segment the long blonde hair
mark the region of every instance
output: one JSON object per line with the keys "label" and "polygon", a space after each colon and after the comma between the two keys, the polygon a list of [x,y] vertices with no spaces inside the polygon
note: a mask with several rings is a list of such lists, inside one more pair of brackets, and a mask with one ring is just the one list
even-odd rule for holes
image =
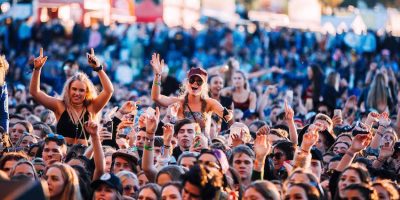
{"label": "long blonde hair", "polygon": [[387,89],[386,84],[385,76],[381,73],[377,73],[374,78],[371,85],[370,89],[368,93],[367,100],[367,106],[374,109],[378,110],[378,107],[379,103],[385,103],[386,106],[388,106],[387,99],[389,94]]}
{"label": "long blonde hair", "polygon": [[85,84],[86,88],[86,94],[84,102],[83,102],[85,106],[88,106],[91,102],[91,101],[97,97],[97,91],[91,80],[89,79],[87,75],[81,72],[78,72],[73,76],[68,79],[64,85],[64,87],[62,93],[62,99],[67,107],[70,106],[70,100],[69,91],[72,83],[77,80],[80,81],[81,81]]}
{"label": "long blonde hair", "polygon": [[68,200],[72,199],[77,200],[83,200],[82,196],[80,192],[79,180],[77,175],[74,169],[68,165],[66,164],[60,163],[56,163],[47,168],[49,169],[53,167],[58,168],[61,172],[61,174],[64,180],[65,186],[64,184],[64,189],[61,195],[61,199],[59,200]]}

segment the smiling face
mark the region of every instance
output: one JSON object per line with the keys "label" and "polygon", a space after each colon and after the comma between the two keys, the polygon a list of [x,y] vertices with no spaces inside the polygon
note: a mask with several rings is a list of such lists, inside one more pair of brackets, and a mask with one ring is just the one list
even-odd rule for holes
{"label": "smiling face", "polygon": [[218,76],[213,77],[210,81],[210,90],[212,94],[216,95],[220,92],[223,87],[223,81],[222,77]]}
{"label": "smiling face", "polygon": [[76,80],[71,83],[69,91],[70,102],[73,104],[82,104],[84,101],[86,97],[87,92],[87,88],[83,81]]}
{"label": "smiling face", "polygon": [[204,84],[202,79],[198,76],[194,75],[190,77],[188,83],[188,92],[191,94],[196,96],[201,95],[202,89],[203,84]]}

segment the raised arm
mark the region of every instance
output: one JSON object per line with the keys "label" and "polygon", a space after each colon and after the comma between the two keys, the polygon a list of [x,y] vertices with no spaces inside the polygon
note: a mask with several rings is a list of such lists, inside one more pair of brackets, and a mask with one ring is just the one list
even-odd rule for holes
{"label": "raised arm", "polygon": [[150,62],[154,72],[154,78],[152,86],[151,96],[153,101],[154,101],[159,105],[165,107],[169,106],[170,105],[179,101],[179,97],[170,97],[160,94],[161,86],[161,74],[165,65],[164,60],[160,60],[160,55],[155,53],[152,55],[152,59]]}
{"label": "raised arm", "polygon": [[92,142],[94,160],[95,164],[95,168],[92,180],[96,180],[100,178],[100,176],[104,173],[105,169],[105,167],[104,152],[103,152],[98,129],[98,124],[92,121],[88,121],[84,126],[85,126],[85,130],[90,134]]}
{"label": "raised arm", "polygon": [[212,112],[216,114],[220,117],[226,121],[230,121],[233,117],[233,115],[232,111],[229,110],[221,105],[217,100],[210,98],[207,99],[207,104],[209,104]]}
{"label": "raised arm", "polygon": [[344,156],[343,156],[341,160],[336,168],[336,171],[342,172],[343,171],[349,166],[350,166],[356,155],[357,154],[366,148],[370,143],[372,139],[372,134],[370,133],[368,134],[359,134],[355,136],[352,142],[351,146]]}
{"label": "raised arm", "polygon": [[303,135],[303,138],[302,143],[300,149],[297,149],[297,152],[294,157],[294,168],[300,168],[307,169],[310,167],[311,163],[311,157],[312,159],[311,152],[311,148],[317,143],[319,136],[318,131],[323,129],[322,125],[318,123],[314,123],[316,124],[311,124],[307,131],[308,132]]}
{"label": "raised arm", "polygon": [[63,106],[62,101],[48,95],[42,91],[40,89],[40,80],[41,70],[45,63],[47,59],[47,56],[43,58],[43,48],[41,48],[39,57],[35,58],[34,61],[34,67],[30,84],[30,93],[33,98],[40,104],[51,110],[56,114],[58,120],[58,116],[60,116],[63,111]]}
{"label": "raised arm", "polygon": [[291,142],[296,146],[297,146],[298,142],[298,136],[294,120],[294,111],[288,104],[286,100],[285,101],[285,106],[284,104],[285,114],[285,120],[289,128],[289,133]]}
{"label": "raised arm", "polygon": [[254,142],[254,146],[253,147],[255,154],[255,161],[254,165],[253,170],[260,173],[261,175],[261,179],[265,178],[264,177],[264,171],[265,161],[268,154],[270,153],[272,145],[268,142],[267,136],[269,132],[269,128],[267,126],[263,126],[258,130],[256,138]]}
{"label": "raised arm", "polygon": [[87,52],[87,57],[89,65],[93,68],[93,70],[97,72],[103,89],[98,96],[94,99],[93,100],[91,104],[91,108],[94,113],[98,113],[107,104],[111,97],[114,91],[113,85],[112,84],[109,78],[103,69],[103,67],[98,59],[95,55],[93,48],[92,47],[90,55]]}
{"label": "raised arm", "polygon": [[154,164],[154,154],[153,150],[154,146],[154,139],[156,130],[158,126],[160,114],[159,112],[159,108],[157,106],[155,116],[147,116],[146,119],[146,135],[145,142],[143,150],[142,164],[142,168],[146,176],[150,182],[155,182],[156,175],[158,172]]}
{"label": "raised arm", "polygon": [[8,102],[8,92],[7,85],[5,81],[5,76],[9,68],[9,65],[7,61],[5,56],[3,55],[4,56],[0,56],[0,70],[1,74],[0,79],[0,89],[1,87],[0,94],[0,126],[6,131],[4,132],[8,132],[9,126],[9,121]]}

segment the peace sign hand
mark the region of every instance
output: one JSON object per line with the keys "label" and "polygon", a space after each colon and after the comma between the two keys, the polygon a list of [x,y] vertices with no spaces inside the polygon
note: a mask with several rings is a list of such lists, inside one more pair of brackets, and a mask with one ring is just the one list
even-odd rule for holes
{"label": "peace sign hand", "polygon": [[43,48],[40,48],[40,52],[39,57],[34,58],[34,67],[35,69],[39,69],[43,67],[43,66],[47,60],[48,57],[47,56],[43,57]]}
{"label": "peace sign hand", "polygon": [[161,74],[165,65],[163,60],[164,59],[160,60],[160,54],[154,53],[153,52],[152,58],[150,62],[151,65],[155,74]]}
{"label": "peace sign hand", "polygon": [[95,49],[91,48],[91,53],[89,53],[91,54],[87,53],[88,64],[92,67],[95,68],[100,67],[100,63],[99,59],[95,56],[94,50]]}

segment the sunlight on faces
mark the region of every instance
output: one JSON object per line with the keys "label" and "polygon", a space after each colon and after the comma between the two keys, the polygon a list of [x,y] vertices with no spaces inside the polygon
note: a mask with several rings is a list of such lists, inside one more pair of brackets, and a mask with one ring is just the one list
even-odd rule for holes
{"label": "sunlight on faces", "polygon": [[342,198],[345,197],[344,188],[348,186],[348,185],[361,183],[361,180],[358,174],[355,170],[351,169],[344,171],[341,176],[338,183],[339,196]]}
{"label": "sunlight on faces", "polygon": [[252,171],[253,167],[253,161],[251,157],[246,154],[242,153],[237,153],[239,154],[235,154],[233,158],[233,168],[239,173],[241,180],[251,178]]}
{"label": "sunlight on faces", "polygon": [[62,157],[63,153],[62,147],[58,145],[57,144],[55,141],[49,141],[47,144],[45,143],[42,155],[42,157],[47,166],[55,162],[61,162]]}
{"label": "sunlight on faces", "polygon": [[186,124],[182,126],[179,130],[177,134],[178,144],[181,148],[187,149],[190,148],[191,145],[193,141],[195,134],[195,123],[190,123],[192,124]]}
{"label": "sunlight on faces", "polygon": [[62,178],[62,174],[61,170],[56,167],[51,167],[47,170],[46,175],[46,180],[47,182],[50,195],[50,197],[55,197],[61,194],[62,193],[65,186],[65,182],[63,176]]}
{"label": "sunlight on faces", "polygon": [[170,186],[165,187],[162,192],[162,200],[180,200],[182,199],[179,189],[172,185],[168,185]]}
{"label": "sunlight on faces", "polygon": [[[189,79],[187,83],[187,87],[189,94],[193,95],[198,96],[202,94],[202,91],[206,84],[203,81],[200,77],[196,75],[192,75]],[[190,82],[192,81],[193,83]],[[203,84],[198,84],[201,83]]]}
{"label": "sunlight on faces", "polygon": [[33,136],[25,136],[22,140],[19,146],[19,147],[26,148],[35,143],[37,143],[36,137],[35,139]]}
{"label": "sunlight on faces", "polygon": [[342,154],[346,153],[346,152],[348,149],[349,148],[346,144],[342,143],[338,143],[334,146],[333,151],[335,154]]}
{"label": "sunlight on faces", "polygon": [[218,76],[213,77],[210,81],[210,90],[212,94],[218,94],[221,90],[223,87],[223,81],[222,77]]}
{"label": "sunlight on faces", "polygon": [[30,180],[35,180],[34,173],[34,172],[31,166],[27,164],[21,164],[17,166],[16,165],[14,172],[14,176],[20,175],[24,175],[30,178],[32,179]]}
{"label": "sunlight on faces", "polygon": [[321,161],[317,160],[313,160],[315,159],[311,160],[311,164],[310,168],[312,173],[315,175],[318,180],[320,179],[322,172],[322,165]]}
{"label": "sunlight on faces", "polygon": [[87,88],[83,81],[75,80],[71,83],[69,90],[69,92],[70,102],[73,104],[82,104],[84,101],[86,97],[87,92]]}
{"label": "sunlight on faces", "polygon": [[112,156],[110,155],[105,157],[105,163],[106,161],[105,166],[105,171],[108,173],[110,173],[112,161]]}
{"label": "sunlight on faces", "polygon": [[26,129],[22,124],[16,123],[18,124],[15,124],[11,130],[10,138],[13,144],[15,144],[23,134],[23,133],[28,131]]}
{"label": "sunlight on faces", "polygon": [[362,197],[364,196],[357,190],[353,189],[349,189],[345,190],[344,192],[341,192],[345,194],[345,199],[354,200],[352,199],[362,200],[366,200]]}
{"label": "sunlight on faces", "polygon": [[380,185],[374,185],[373,188],[377,191],[379,199],[383,200],[387,200],[391,199],[390,196],[390,195],[386,189]]}
{"label": "sunlight on faces", "polygon": [[146,188],[140,191],[142,192],[139,193],[138,200],[157,200],[157,196],[150,188]]}
{"label": "sunlight on faces", "polygon": [[114,189],[105,184],[101,184],[98,188],[97,187],[94,193],[94,200],[116,199],[117,195],[117,191]]}

